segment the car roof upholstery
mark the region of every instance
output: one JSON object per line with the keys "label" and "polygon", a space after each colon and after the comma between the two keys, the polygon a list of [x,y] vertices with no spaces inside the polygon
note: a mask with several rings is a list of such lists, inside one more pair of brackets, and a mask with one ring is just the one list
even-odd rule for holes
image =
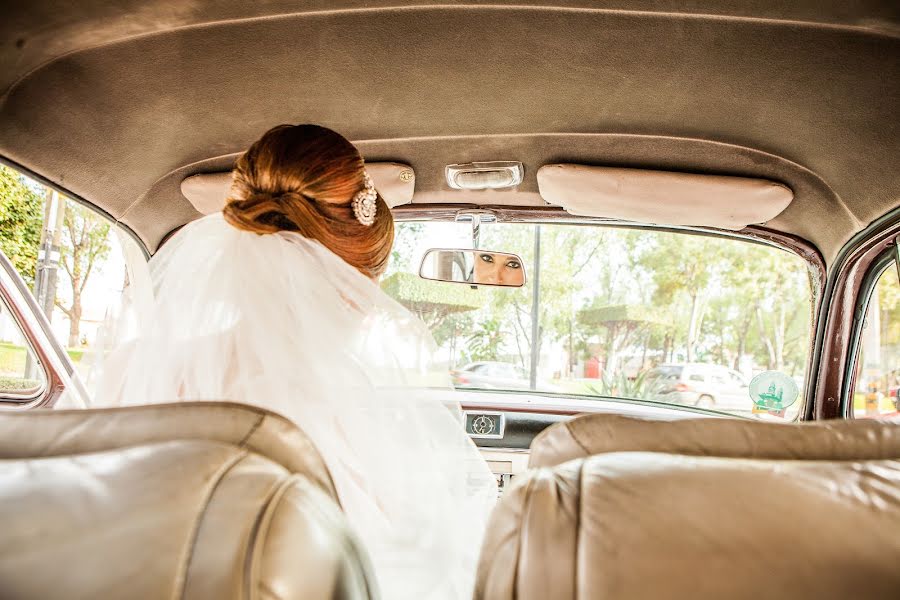
{"label": "car roof upholstery", "polygon": [[[465,201],[482,204],[539,205],[535,173],[542,164],[564,162],[759,177],[784,183],[794,191],[794,202],[766,227],[808,239],[831,261],[845,241],[900,201],[898,117],[900,110],[900,6],[894,1],[777,1],[652,0],[464,3],[360,1],[179,2],[175,0],[67,2],[38,0],[5,8],[0,30],[0,156],[89,202],[136,233],[151,253],[172,230],[200,216],[179,190],[185,176],[229,170],[236,156],[266,129],[280,123],[315,122],[331,127],[358,143],[366,159],[410,164],[416,172],[416,203]],[[526,179],[516,192],[454,195],[443,180],[443,165],[476,160],[522,160]]]}

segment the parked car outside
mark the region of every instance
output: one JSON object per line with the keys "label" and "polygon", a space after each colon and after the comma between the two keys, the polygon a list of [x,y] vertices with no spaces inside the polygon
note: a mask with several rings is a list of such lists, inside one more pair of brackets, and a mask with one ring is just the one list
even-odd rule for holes
{"label": "parked car outside", "polygon": [[647,372],[645,386],[649,400],[723,410],[752,410],[752,401],[749,394],[749,382],[741,373],[720,365],[699,363],[661,365]]}
{"label": "parked car outside", "polygon": [[[529,376],[526,370],[513,363],[494,361],[480,361],[471,363],[459,369],[452,370],[451,374],[454,387],[458,389],[477,389],[526,390],[531,389]],[[545,382],[538,381],[535,388],[540,391],[551,392],[561,391],[556,387]]]}

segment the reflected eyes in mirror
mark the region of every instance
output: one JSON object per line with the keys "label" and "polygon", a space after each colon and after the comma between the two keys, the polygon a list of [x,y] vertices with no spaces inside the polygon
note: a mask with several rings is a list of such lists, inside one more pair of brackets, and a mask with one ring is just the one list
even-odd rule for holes
{"label": "reflected eyes in mirror", "polygon": [[434,249],[426,252],[420,270],[420,276],[425,279],[448,282],[509,287],[522,287],[525,283],[524,265],[517,255],[508,253],[478,250],[449,249],[445,250]]}
{"label": "reflected eyes in mirror", "polygon": [[[483,253],[478,256],[483,262],[490,263],[495,263],[495,253]],[[516,259],[509,259],[506,263],[506,268],[513,269],[521,269],[521,263]]]}

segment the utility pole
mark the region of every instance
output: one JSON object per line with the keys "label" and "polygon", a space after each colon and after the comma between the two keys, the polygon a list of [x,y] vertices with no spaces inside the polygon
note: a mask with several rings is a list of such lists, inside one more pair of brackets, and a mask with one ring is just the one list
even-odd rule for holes
{"label": "utility pole", "polygon": [[540,267],[541,255],[540,253],[541,225],[535,225],[534,248],[534,270],[532,284],[532,301],[531,320],[532,324],[531,341],[530,390],[536,390],[537,378],[537,371],[539,359],[540,336],[539,319],[540,283]]}
{"label": "utility pole", "polygon": [[50,320],[55,303],[60,257],[60,245],[65,214],[65,200],[54,190],[50,190],[47,195],[36,271],[34,295],[38,303],[48,320]]}
{"label": "utility pole", "polygon": [[[39,306],[49,321],[54,307],[57,283],[57,276],[60,254],[60,242],[65,209],[64,201],[56,191],[48,188],[45,196],[44,213],[34,280],[34,296]],[[36,364],[30,351],[26,356],[25,373],[26,378],[31,379],[36,378]]]}
{"label": "utility pole", "polygon": [[42,280],[44,256],[43,252],[48,235],[48,231],[50,220],[52,197],[52,190],[47,187],[44,200],[44,209],[41,232],[38,250],[38,256],[35,268],[34,287],[33,292],[36,299],[40,298],[40,294],[42,287]]}

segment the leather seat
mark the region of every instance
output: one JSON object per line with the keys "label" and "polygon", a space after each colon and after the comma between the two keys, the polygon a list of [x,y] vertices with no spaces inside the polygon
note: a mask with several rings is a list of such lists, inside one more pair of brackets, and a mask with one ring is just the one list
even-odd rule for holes
{"label": "leather seat", "polygon": [[735,419],[706,418],[673,420],[628,417],[606,414],[583,415],[547,428],[533,439],[529,459],[529,467],[551,466],[597,454],[622,451],[643,451],[690,455],[740,458],[838,460],[895,458],[900,457],[900,426],[895,422],[872,420],[835,420],[800,423],[777,423]]}
{"label": "leather seat", "polygon": [[[670,422],[648,421],[597,415],[550,428],[533,446],[539,466],[518,477],[505,492],[492,517],[482,551],[475,597],[481,600],[623,598],[719,598],[818,599],[899,597],[900,575],[900,424],[851,422],[822,425],[784,425],[710,419]],[[607,439],[569,434],[607,432]]]}
{"label": "leather seat", "polygon": [[259,598],[269,599],[368,598],[376,595],[366,555],[346,526],[328,470],[310,440],[287,419],[257,408],[237,404],[204,402],[93,410],[45,411],[0,414],[0,596],[4,599],[59,598]]}

